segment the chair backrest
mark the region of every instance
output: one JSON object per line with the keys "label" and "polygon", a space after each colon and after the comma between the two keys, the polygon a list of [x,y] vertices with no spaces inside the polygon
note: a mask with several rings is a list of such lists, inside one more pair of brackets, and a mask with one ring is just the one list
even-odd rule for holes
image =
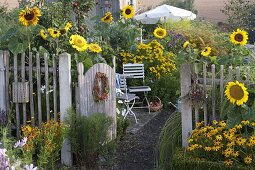
{"label": "chair backrest", "polygon": [[127,92],[127,88],[126,79],[124,75],[122,74],[116,73],[116,88],[119,88],[120,90],[125,92],[126,93]]}
{"label": "chair backrest", "polygon": [[139,79],[143,79],[143,81],[145,76],[144,69],[144,64],[137,64],[130,63],[126,64],[123,64],[123,74],[129,76],[131,78]]}

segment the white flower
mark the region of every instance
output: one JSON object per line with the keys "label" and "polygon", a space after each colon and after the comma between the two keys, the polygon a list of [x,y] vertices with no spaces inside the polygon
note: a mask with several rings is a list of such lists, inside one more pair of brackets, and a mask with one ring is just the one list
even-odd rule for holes
{"label": "white flower", "polygon": [[21,142],[19,146],[22,147],[26,144],[27,140],[27,137],[24,137]]}
{"label": "white flower", "polygon": [[24,170],[37,170],[37,167],[33,167],[35,166],[32,164],[28,165],[26,165],[24,166]]}
{"label": "white flower", "polygon": [[6,154],[6,149],[0,149],[0,155],[4,156],[8,156]]}
{"label": "white flower", "polygon": [[21,142],[20,141],[19,139],[15,144],[14,147],[15,148],[19,147]]}

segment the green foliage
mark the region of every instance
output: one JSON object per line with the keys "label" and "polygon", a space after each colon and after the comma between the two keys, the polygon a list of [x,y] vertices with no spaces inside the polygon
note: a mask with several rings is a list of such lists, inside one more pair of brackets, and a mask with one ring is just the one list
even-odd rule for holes
{"label": "green foliage", "polygon": [[69,116],[66,122],[69,127],[68,134],[67,132],[67,137],[70,141],[71,145],[71,150],[74,155],[75,163],[79,166],[85,166],[90,169],[90,168],[94,169],[97,164],[99,159],[99,155],[103,154],[105,152],[113,147],[113,143],[109,140],[108,131],[110,127],[112,122],[111,118],[108,117],[104,114],[100,113],[96,113],[88,117],[84,116],[77,115],[73,110],[69,110]]}
{"label": "green foliage", "polygon": [[175,112],[171,114],[165,125],[162,129],[159,139],[159,165],[161,169],[167,170],[171,170],[172,168],[173,155],[178,147],[181,147],[182,138],[181,135],[181,113],[177,112]]}
{"label": "green foliage", "polygon": [[165,0],[165,3],[173,6],[185,9],[192,11],[194,11],[194,0]]}
{"label": "green foliage", "polygon": [[117,137],[118,139],[122,139],[125,135],[126,134],[126,130],[130,123],[128,119],[124,119],[124,116],[120,115],[122,114],[117,114]]}
{"label": "green foliage", "polygon": [[173,170],[203,170],[207,169],[214,170],[253,170],[253,167],[245,167],[237,165],[229,167],[225,166],[226,165],[222,162],[221,161],[215,162],[204,159],[201,159],[195,158],[189,155],[183,150],[180,149],[176,151],[173,157]]}

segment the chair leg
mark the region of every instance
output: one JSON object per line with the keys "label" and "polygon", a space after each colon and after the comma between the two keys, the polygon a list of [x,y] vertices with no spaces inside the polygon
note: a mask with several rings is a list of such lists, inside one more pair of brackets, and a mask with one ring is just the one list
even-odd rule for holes
{"label": "chair leg", "polygon": [[138,124],[138,122],[137,118],[135,114],[132,110],[133,107],[135,103],[135,98],[131,106],[129,106],[129,104],[125,102],[124,102],[126,106],[127,111],[126,112],[124,116],[124,120],[129,113],[134,116],[136,124],[137,122]]}
{"label": "chair leg", "polygon": [[147,97],[147,93],[145,92],[144,91],[145,100],[146,100],[149,113],[150,115],[150,106],[149,101]]}

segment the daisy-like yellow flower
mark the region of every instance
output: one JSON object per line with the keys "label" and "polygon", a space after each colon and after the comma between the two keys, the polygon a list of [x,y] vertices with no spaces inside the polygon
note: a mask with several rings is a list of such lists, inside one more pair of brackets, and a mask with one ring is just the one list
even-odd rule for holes
{"label": "daisy-like yellow flower", "polygon": [[211,47],[206,47],[201,51],[201,55],[205,57],[209,56],[211,52]]}
{"label": "daisy-like yellow flower", "polygon": [[190,44],[189,40],[188,42],[187,40],[183,45],[183,47],[184,49],[188,47]]}
{"label": "daisy-like yellow flower", "polygon": [[65,26],[64,30],[65,29],[67,31],[69,31],[71,29],[72,25],[71,21],[70,23],[69,21]]}
{"label": "daisy-like yellow flower", "polygon": [[249,120],[244,120],[240,122],[244,125],[249,125],[250,121],[249,123]]}
{"label": "daisy-like yellow flower", "polygon": [[81,51],[85,51],[88,47],[87,40],[86,42],[85,38],[77,34],[73,35],[72,34],[69,40],[69,42],[72,46],[74,48],[78,51],[81,52]]}
{"label": "daisy-like yellow flower", "polygon": [[48,28],[48,31],[50,35],[54,38],[58,38],[61,34],[60,31],[52,28]]}
{"label": "daisy-like yellow flower", "polygon": [[159,27],[157,27],[154,31],[153,33],[156,38],[158,38],[163,39],[167,34],[166,29]]}
{"label": "daisy-like yellow flower", "polygon": [[38,16],[39,17],[41,16],[41,12],[40,12],[39,8],[35,7],[31,8],[26,7],[26,8],[20,11],[19,16],[19,21],[20,21],[22,25],[27,26],[32,25],[30,24],[36,25],[37,25],[37,24],[39,20]]}
{"label": "daisy-like yellow flower", "polygon": [[88,48],[91,52],[98,53],[102,52],[102,48],[97,44],[96,43],[92,43],[90,44],[89,44]]}
{"label": "daisy-like yellow flower", "polygon": [[247,102],[248,100],[248,96],[249,94],[246,87],[245,87],[243,83],[239,83],[238,81],[234,82],[228,82],[227,87],[226,85],[225,96],[226,94],[228,101],[229,99],[232,104],[237,104],[235,105],[239,106]]}
{"label": "daisy-like yellow flower", "polygon": [[133,6],[129,5],[125,6],[121,11],[123,12],[121,12],[122,16],[126,19],[133,18],[133,17],[135,14],[135,12]]}
{"label": "daisy-like yellow flower", "polygon": [[235,32],[234,30],[232,34],[230,34],[230,41],[235,45],[239,45],[243,46],[247,44],[248,37],[248,33],[246,31],[239,29],[238,28]]}
{"label": "daisy-like yellow flower", "polygon": [[44,29],[41,29],[40,32],[41,37],[45,40],[47,37],[48,36]]}
{"label": "daisy-like yellow flower", "polygon": [[231,159],[227,159],[229,160],[224,161],[224,164],[228,166],[230,166],[234,163],[233,162]]}
{"label": "daisy-like yellow flower", "polygon": [[112,22],[113,18],[112,14],[110,13],[112,12],[109,12],[105,13],[105,15],[101,18],[101,22],[110,23]]}
{"label": "daisy-like yellow flower", "polygon": [[248,156],[244,158],[244,163],[248,165],[252,163],[252,157],[250,156]]}
{"label": "daisy-like yellow flower", "polygon": [[221,141],[223,139],[222,135],[217,135],[216,138],[216,140]]}

